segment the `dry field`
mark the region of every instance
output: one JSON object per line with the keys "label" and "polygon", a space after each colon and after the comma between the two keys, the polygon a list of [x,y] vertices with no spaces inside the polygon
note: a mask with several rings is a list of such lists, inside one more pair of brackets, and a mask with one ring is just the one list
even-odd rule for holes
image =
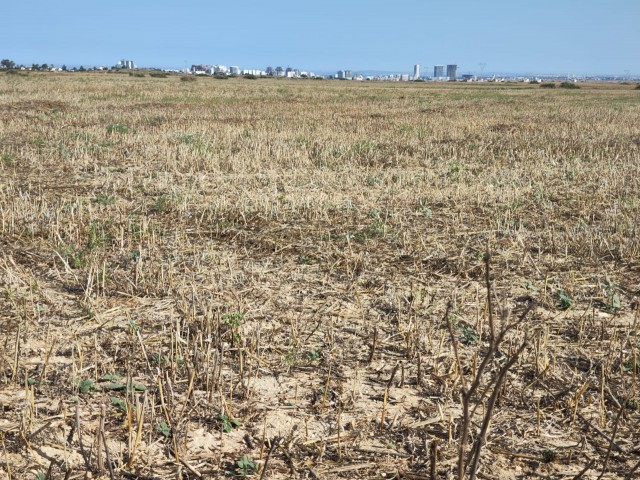
{"label": "dry field", "polygon": [[229,79],[138,78],[114,74],[0,74],[0,479],[191,479],[245,476],[260,479],[309,478],[447,479],[452,478],[638,478],[640,471],[639,307],[640,286],[640,91],[629,85],[583,85],[580,90],[543,89],[535,85],[410,84]]}

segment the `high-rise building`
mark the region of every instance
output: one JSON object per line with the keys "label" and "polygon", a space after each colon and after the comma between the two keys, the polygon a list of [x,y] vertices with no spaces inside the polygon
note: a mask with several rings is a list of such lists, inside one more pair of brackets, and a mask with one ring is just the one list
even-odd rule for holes
{"label": "high-rise building", "polygon": [[434,68],[434,78],[443,78],[444,76],[444,66],[442,65],[435,65]]}
{"label": "high-rise building", "polygon": [[414,64],[413,74],[413,78],[414,80],[418,80],[420,77],[420,66],[421,65],[417,64],[415,66]]}
{"label": "high-rise building", "polygon": [[453,64],[449,64],[451,65],[447,65],[447,76],[449,80],[454,80],[454,82],[457,78],[457,65]]}

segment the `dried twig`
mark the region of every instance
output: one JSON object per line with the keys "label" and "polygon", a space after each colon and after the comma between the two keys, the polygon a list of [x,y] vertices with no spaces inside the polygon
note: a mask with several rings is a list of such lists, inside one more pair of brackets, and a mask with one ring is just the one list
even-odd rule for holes
{"label": "dried twig", "polygon": [[[490,265],[490,255],[487,251],[484,256],[485,260],[485,280],[487,295],[487,303],[489,322],[489,348],[478,368],[470,386],[466,389],[463,374],[463,370],[458,350],[458,346],[452,323],[448,315],[450,307],[450,302],[445,315],[448,330],[451,340],[457,365],[461,378],[462,418],[459,439],[457,469],[457,480],[463,480],[468,469],[471,480],[476,476],[482,448],[486,440],[486,435],[501,388],[508,372],[514,365],[528,344],[528,339],[526,335],[523,342],[509,360],[489,382],[485,387],[471,411],[471,403],[481,385],[484,373],[493,358],[498,351],[508,332],[522,323],[531,309],[531,304],[517,320],[505,326],[496,335],[496,330],[493,315],[493,304],[491,292]],[[493,385],[493,389],[488,405],[485,411],[479,434],[467,459],[466,451],[471,426],[476,409],[482,402],[486,394]]]}
{"label": "dried twig", "polygon": [[82,439],[81,427],[80,420],[81,415],[80,412],[80,407],[76,406],[75,416],[76,424],[76,429],[78,437],[78,441],[80,449],[80,452],[83,458],[85,465],[86,472],[89,472],[91,469],[90,463],[87,455],[85,451]]}
{"label": "dried twig", "polygon": [[621,403],[614,424],[613,429],[603,465],[602,471],[598,479],[602,478],[606,472],[608,465],[612,448],[615,442],[615,438],[617,433],[621,417],[623,416],[625,407],[627,403],[627,397]]}
{"label": "dried twig", "polygon": [[263,465],[260,477],[260,480],[263,480],[265,477],[269,461],[273,452],[275,449],[279,444],[281,440],[281,437],[277,437],[271,441],[269,450],[265,459],[264,465]]}

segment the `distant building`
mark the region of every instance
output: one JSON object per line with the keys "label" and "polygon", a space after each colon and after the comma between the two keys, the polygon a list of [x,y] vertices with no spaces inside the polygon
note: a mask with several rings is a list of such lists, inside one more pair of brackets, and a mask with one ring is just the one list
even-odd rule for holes
{"label": "distant building", "polygon": [[444,76],[444,66],[442,65],[435,65],[434,68],[434,78],[439,79],[443,78]]}
{"label": "distant building", "polygon": [[461,76],[464,81],[472,81],[476,80],[476,79],[475,75],[471,74],[465,74]]}
{"label": "distant building", "polygon": [[409,81],[409,74],[401,74],[400,77],[400,81]]}
{"label": "distant building", "polygon": [[231,66],[230,65],[229,70],[230,75],[238,75],[240,74],[240,70],[238,66]]}
{"label": "distant building", "polygon": [[454,80],[454,82],[457,78],[457,65],[453,64],[449,64],[451,65],[447,65],[447,72],[446,76],[447,76],[449,80]]}
{"label": "distant building", "polygon": [[340,79],[344,79],[346,78],[345,71],[343,70],[339,70],[337,73],[337,78]]}
{"label": "distant building", "polygon": [[345,75],[345,78],[348,79],[352,79],[353,75],[351,70],[346,70],[344,71]]}
{"label": "distant building", "polygon": [[243,69],[241,72],[242,76],[243,75],[265,76],[268,75],[265,71],[257,69]]}
{"label": "distant building", "polygon": [[123,60],[125,59],[118,61],[118,67],[124,69],[134,69],[135,67],[134,62],[131,60]]}
{"label": "distant building", "polygon": [[413,74],[413,80],[418,80],[420,77],[420,66],[421,65],[418,64],[414,65]]}
{"label": "distant building", "polygon": [[207,65],[200,64],[202,65],[192,65],[191,68],[191,72],[192,74],[201,75],[207,74],[211,68]]}

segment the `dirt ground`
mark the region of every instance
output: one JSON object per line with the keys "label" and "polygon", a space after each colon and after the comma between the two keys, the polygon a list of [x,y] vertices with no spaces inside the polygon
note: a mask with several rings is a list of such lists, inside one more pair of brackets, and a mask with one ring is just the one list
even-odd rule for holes
{"label": "dirt ground", "polygon": [[457,479],[461,439],[466,478],[638,478],[640,474],[640,398],[637,385],[640,276],[640,93],[627,85],[584,85],[579,90],[543,89],[536,85],[448,85],[228,79],[139,78],[113,74],[32,74],[24,76],[0,75],[0,479],[48,479],[345,478]]}

